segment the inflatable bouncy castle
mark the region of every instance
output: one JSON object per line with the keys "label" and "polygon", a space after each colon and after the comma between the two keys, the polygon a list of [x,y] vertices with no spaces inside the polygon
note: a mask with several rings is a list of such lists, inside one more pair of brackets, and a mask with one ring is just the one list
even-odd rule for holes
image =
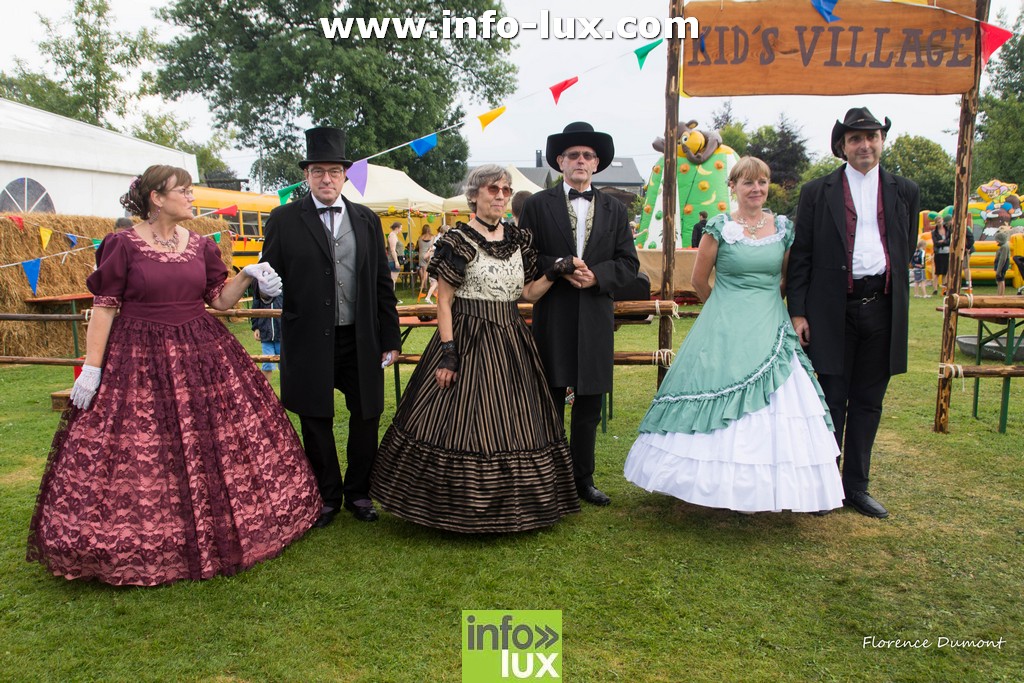
{"label": "inflatable bouncy castle", "polygon": [[[735,208],[731,201],[727,182],[729,173],[737,158],[735,152],[723,143],[717,131],[699,130],[697,121],[679,123],[677,153],[677,200],[675,228],[675,248],[690,248],[693,225],[699,220],[699,211],[706,211],[709,218]],[[640,249],[662,249],[663,226],[664,138],[658,137],[651,146],[663,155],[654,166],[645,190],[644,202],[635,245]]]}

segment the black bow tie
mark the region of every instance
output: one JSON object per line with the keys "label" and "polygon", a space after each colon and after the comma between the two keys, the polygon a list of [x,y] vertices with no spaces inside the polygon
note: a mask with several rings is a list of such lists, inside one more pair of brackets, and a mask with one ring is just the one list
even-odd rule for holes
{"label": "black bow tie", "polygon": [[328,206],[326,207],[322,207],[318,208],[318,214],[324,214],[325,212],[338,213],[342,211],[342,206]]}
{"label": "black bow tie", "polygon": [[570,201],[581,198],[589,202],[593,200],[594,194],[593,188],[584,192],[580,192],[574,188],[570,188],[568,193],[568,197]]}

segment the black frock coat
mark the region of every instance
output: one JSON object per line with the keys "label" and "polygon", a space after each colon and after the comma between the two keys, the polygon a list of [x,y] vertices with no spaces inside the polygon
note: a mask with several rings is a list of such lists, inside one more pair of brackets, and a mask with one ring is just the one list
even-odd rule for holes
{"label": "black frock coat", "polygon": [[[333,251],[311,195],[301,200],[278,207],[272,211],[265,228],[266,239],[261,260],[270,264],[283,279],[281,377],[281,400],[288,410],[308,417],[332,417],[334,413],[335,277]],[[401,348],[395,293],[388,264],[380,221],[371,210],[343,199],[355,233],[357,290],[355,310],[358,374],[363,419],[368,419],[382,414],[384,401],[383,372],[380,359],[383,352]]]}
{"label": "black frock coat", "polygon": [[[795,240],[790,250],[786,286],[787,303],[790,316],[802,316],[808,318],[811,342],[806,350],[818,374],[843,374],[846,309],[848,285],[848,242],[842,177],[846,168],[844,164],[834,172],[805,184],[800,193],[795,228]],[[890,375],[907,372],[909,281],[908,269],[911,255],[916,248],[919,207],[919,188],[913,181],[879,169],[891,281],[891,338],[888,362]]]}
{"label": "black frock coat", "polygon": [[[597,277],[597,286],[579,290],[561,278],[533,307],[533,331],[550,387],[573,386],[580,395],[602,394],[612,390],[614,342],[613,292],[633,282],[638,273],[639,263],[627,217],[626,207],[616,199],[595,189],[595,209],[593,225],[582,258]],[[557,258],[576,255],[576,246],[563,187],[559,185],[527,198],[520,221],[521,226],[532,231],[539,273],[545,272]]]}

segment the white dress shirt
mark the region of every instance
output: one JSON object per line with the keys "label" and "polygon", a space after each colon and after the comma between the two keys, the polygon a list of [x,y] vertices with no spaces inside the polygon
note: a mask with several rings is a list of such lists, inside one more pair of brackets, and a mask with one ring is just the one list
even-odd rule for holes
{"label": "white dress shirt", "polygon": [[[319,216],[325,228],[332,237],[336,239],[344,216],[346,207],[341,196],[338,197],[333,205],[324,204],[313,195],[311,195]],[[336,213],[332,212],[319,213],[319,210],[329,206],[333,206],[340,207],[341,211]]]}
{"label": "white dress shirt", "polygon": [[[576,256],[582,258],[585,242],[587,217],[590,209],[591,202],[581,198],[575,198],[571,203],[575,212],[577,217],[576,223],[576,237],[577,249]],[[563,189],[567,197],[569,190],[573,188],[563,181]],[[581,191],[586,191],[592,189],[589,185],[588,187]]]}
{"label": "white dress shirt", "polygon": [[852,260],[852,277],[856,279],[876,275],[884,275],[886,271],[886,261],[877,218],[879,187],[879,166],[875,166],[866,174],[862,174],[847,163],[845,171],[857,217],[856,230]]}

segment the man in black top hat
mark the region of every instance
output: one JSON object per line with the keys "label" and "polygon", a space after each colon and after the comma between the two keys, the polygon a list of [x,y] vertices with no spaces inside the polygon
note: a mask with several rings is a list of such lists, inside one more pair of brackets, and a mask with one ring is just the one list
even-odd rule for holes
{"label": "man in black top hat", "polygon": [[546,272],[558,259],[573,258],[576,272],[563,276],[534,307],[532,327],[558,414],[563,416],[567,386],[575,387],[570,440],[577,489],[581,499],[595,505],[608,505],[611,499],[594,486],[596,431],[600,418],[601,395],[612,390],[614,334],[613,292],[636,279],[639,264],[624,204],[591,187],[591,176],[610,165],[615,154],[612,136],[597,131],[588,123],[578,122],[567,125],[561,134],[548,136],[546,158],[550,166],[563,174],[563,184],[531,196],[524,205],[519,225],[533,232],[533,243],[537,250],[539,272]]}
{"label": "man in black top hat", "polygon": [[[344,506],[360,521],[375,521],[378,515],[369,498],[369,478],[378,447],[378,427],[384,399],[383,368],[395,360],[401,346],[396,300],[379,219],[372,211],[340,196],[351,162],[345,158],[345,133],[338,128],[320,127],[306,130],[307,158],[299,163],[311,191],[305,198],[273,209],[268,220],[262,260],[271,264],[285,283],[282,313],[281,399],[284,406],[299,415],[305,451],[315,474],[325,506],[314,527],[326,527]],[[346,473],[342,478],[333,432],[334,388],[343,392],[349,415]]]}
{"label": "man in black top hat", "polygon": [[887,510],[868,493],[870,458],[889,378],[907,370],[909,289],[908,265],[916,244],[919,190],[914,182],[881,169],[878,163],[891,121],[880,122],[865,108],[852,108],[832,129],[833,154],[847,162],[834,172],[804,184],[799,197],[794,241],[789,256],[786,286],[788,308],[795,329],[814,366],[826,398],[842,455],[842,477],[846,504],[862,514],[880,519],[888,516]]}

